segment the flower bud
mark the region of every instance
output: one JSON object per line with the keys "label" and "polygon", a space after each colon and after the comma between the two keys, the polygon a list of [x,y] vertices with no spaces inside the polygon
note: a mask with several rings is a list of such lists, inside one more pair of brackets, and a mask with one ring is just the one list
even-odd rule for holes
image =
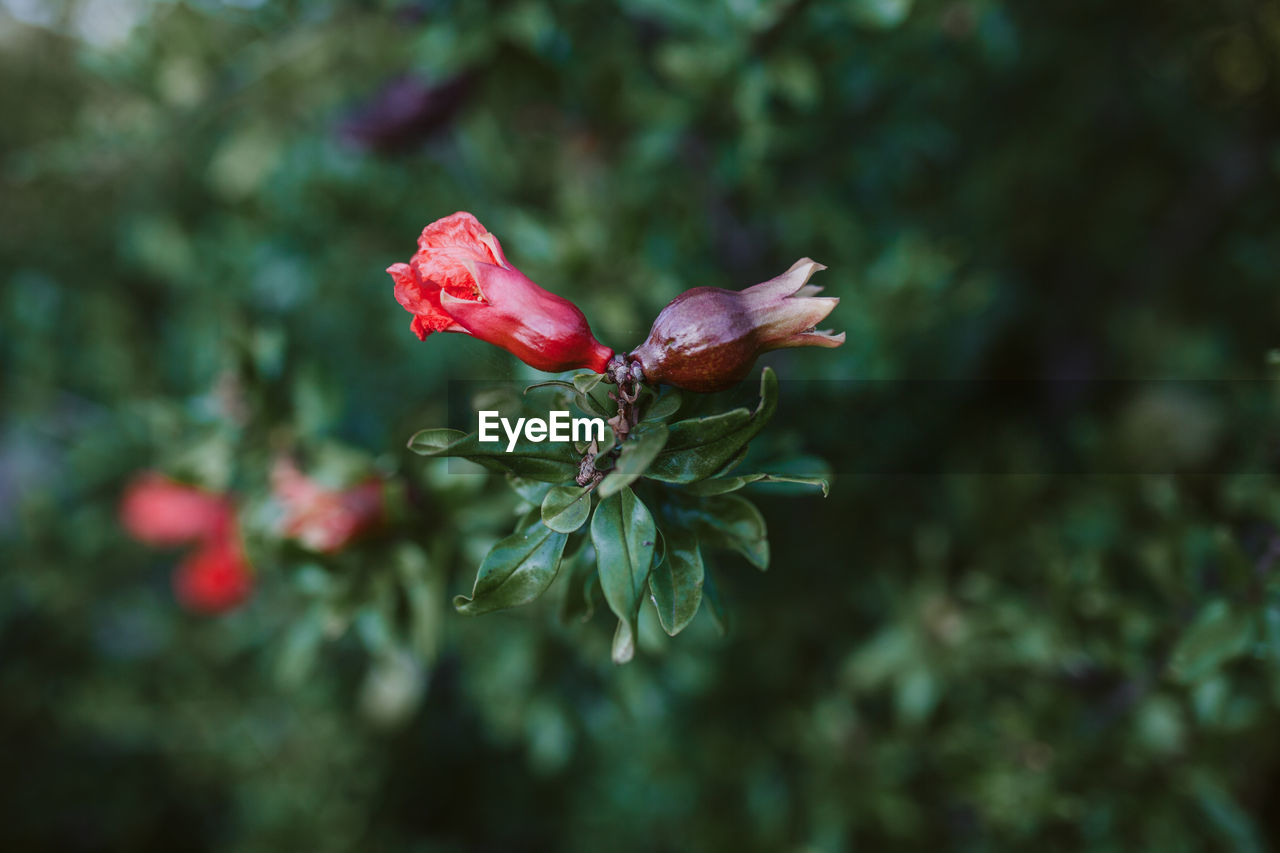
{"label": "flower bud", "polygon": [[394,280],[396,298],[414,317],[410,328],[422,339],[438,331],[465,333],[500,347],[536,369],[554,373],[583,367],[602,373],[614,352],[594,339],[584,314],[570,301],[542,289],[509,264],[497,240],[470,213],[459,212],[426,226],[418,240],[419,249],[409,263],[395,263],[387,270]]}
{"label": "flower bud", "polygon": [[285,512],[280,525],[283,536],[293,539],[309,550],[321,553],[337,552],[357,537],[381,524],[384,519],[384,495],[382,482],[374,477],[345,490],[327,488],[301,472],[290,458],[281,458],[274,465],[271,475],[272,493]]}
{"label": "flower bud", "polygon": [[843,343],[846,335],[816,330],[816,326],[838,305],[839,298],[813,296],[822,289],[806,283],[813,273],[826,267],[806,258],[797,261],[785,274],[737,292],[713,287],[697,287],[679,295],[658,315],[645,342],[629,354],[640,365],[646,381],[698,392],[725,390],[746,377],[760,353],[779,348],[807,346],[835,347]]}

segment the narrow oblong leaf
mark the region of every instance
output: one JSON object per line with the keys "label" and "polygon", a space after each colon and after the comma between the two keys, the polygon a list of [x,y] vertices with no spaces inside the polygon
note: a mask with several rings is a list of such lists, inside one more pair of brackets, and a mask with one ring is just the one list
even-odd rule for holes
{"label": "narrow oblong leaf", "polygon": [[611,646],[611,656],[614,662],[618,664],[628,663],[634,656],[635,648],[636,627],[634,621],[630,622],[619,619]]}
{"label": "narrow oblong leaf", "polygon": [[547,492],[541,504],[541,520],[551,530],[562,533],[571,533],[576,531],[587,521],[591,506],[590,487],[564,486],[553,486]]}
{"label": "narrow oblong leaf", "polygon": [[615,412],[610,410],[609,406],[597,399],[592,393],[601,383],[605,378],[604,374],[585,373],[574,376],[572,381],[577,393],[576,403],[585,412],[591,412],[606,418],[612,417]]}
{"label": "narrow oblong leaf", "polygon": [[625,488],[619,493],[603,499],[598,503],[591,522],[591,540],[596,551],[600,585],[606,601],[620,621],[613,648],[613,658],[616,663],[625,663],[634,655],[638,614],[652,562],[656,536],[655,522],[647,507],[634,494],[630,488]]}
{"label": "narrow oblong leaf", "polygon": [[419,430],[409,440],[407,445],[410,450],[421,455],[434,456],[442,456],[449,455],[448,450],[467,437],[467,434],[459,430],[444,428]]}
{"label": "narrow oblong leaf", "polygon": [[716,478],[728,476],[730,472],[740,464],[748,453],[748,445],[744,443],[723,465],[712,474],[712,478]]}
{"label": "narrow oblong leaf", "polygon": [[577,462],[571,445],[548,442],[533,442],[520,438],[508,453],[506,437],[494,442],[480,442],[477,434],[442,428],[418,431],[409,441],[408,448],[421,456],[463,458],[494,470],[507,472],[523,478],[548,482],[562,482],[573,478],[577,470]]}
{"label": "narrow oblong leaf", "polygon": [[[525,394],[533,390],[548,387],[560,388],[569,392],[578,408],[585,413],[607,418],[615,414],[604,406],[589,393],[589,388],[594,388],[604,376],[585,373],[583,376],[594,377],[596,381],[579,383],[577,376],[572,383],[564,380],[549,380],[529,385],[524,390]],[[587,391],[582,390],[582,386],[589,386]]]}
{"label": "narrow oblong leaf", "polygon": [[284,686],[293,687],[301,685],[312,671],[324,638],[325,622],[323,605],[312,605],[300,618],[295,619],[279,649],[276,665],[276,677]]}
{"label": "narrow oblong leaf", "polygon": [[715,477],[724,470],[726,465],[738,451],[735,449],[726,456],[712,452],[705,455],[696,449],[670,453],[661,453],[654,461],[646,472],[646,476],[655,480],[677,484],[685,484]]}
{"label": "narrow oblong leaf", "polygon": [[711,572],[704,568],[703,599],[707,605],[706,610],[718,632],[722,636],[727,635],[729,628],[728,615]]}
{"label": "narrow oblong leaf", "polygon": [[1245,652],[1253,641],[1255,632],[1255,618],[1253,613],[1234,608],[1226,601],[1219,599],[1206,604],[1172,650],[1169,661],[1169,669],[1174,678],[1184,683],[1193,682],[1213,673],[1228,661]]}
{"label": "narrow oblong leaf", "polygon": [[531,384],[525,387],[522,393],[526,395],[531,391],[548,387],[553,387],[565,389],[576,394],[577,389],[573,383],[563,380],[546,380],[540,382]]}
{"label": "narrow oblong leaf", "polygon": [[662,565],[666,558],[666,540],[664,535],[662,529],[655,526],[655,534],[656,534],[654,555],[651,567],[651,572],[657,569]]}
{"label": "narrow oblong leaf", "polygon": [[534,480],[527,480],[508,473],[507,479],[508,484],[524,502],[534,506],[540,506],[547,493],[552,487],[551,483]]}
{"label": "narrow oblong leaf", "polygon": [[704,500],[688,515],[698,525],[703,543],[719,545],[738,552],[754,565],[762,570],[767,569],[770,557],[766,523],[758,509],[749,501],[739,496],[730,494],[711,497]]}
{"label": "narrow oblong leaf", "polygon": [[699,543],[695,532],[678,524],[667,528],[665,535],[665,558],[655,566],[649,577],[650,592],[662,626],[669,635],[674,636],[686,627],[696,614],[701,603],[705,572]]}
{"label": "narrow oblong leaf", "polygon": [[643,415],[644,421],[662,420],[675,413],[680,407],[682,398],[678,390],[668,387],[664,387],[661,393],[650,405]]}
{"label": "narrow oblong leaf", "polygon": [[595,415],[607,419],[615,415],[616,411],[610,409],[590,394],[578,393],[575,396],[575,402],[579,409],[585,413]]}
{"label": "narrow oblong leaf", "polygon": [[713,496],[735,491],[751,484],[760,483],[783,483],[807,485],[820,488],[823,497],[828,497],[830,488],[828,478],[817,476],[797,476],[760,473],[752,473],[699,481],[688,484],[684,487],[687,493],[699,496]]}
{"label": "narrow oblong leaf", "polygon": [[574,621],[587,622],[594,615],[599,586],[595,551],[589,542],[584,541],[573,556],[568,561],[568,576],[561,602],[559,614],[562,623],[568,624]]}
{"label": "narrow oblong leaf", "polygon": [[602,498],[615,494],[642,476],[667,442],[669,433],[667,426],[661,422],[641,423],[621,444],[620,453],[612,470],[600,483],[598,489]]}
{"label": "narrow oblong leaf", "polygon": [[454,600],[455,608],[461,613],[475,615],[525,604],[539,597],[555,578],[567,539],[566,534],[553,531],[539,521],[535,521],[496,543],[481,563],[471,596],[457,596]]}
{"label": "narrow oblong leaf", "polygon": [[410,620],[410,644],[412,649],[424,659],[429,660],[434,658],[437,652],[442,631],[443,607],[445,601],[443,573],[432,571],[426,555],[415,545],[406,544],[397,551],[396,568],[401,590],[408,605]]}
{"label": "narrow oblong leaf", "polygon": [[1264,632],[1264,642],[1273,660],[1280,663],[1280,606],[1273,604],[1266,607],[1263,614]]}
{"label": "narrow oblong leaf", "polygon": [[390,577],[383,575],[387,580],[377,583],[371,600],[359,607],[353,622],[355,632],[367,650],[375,654],[385,652],[397,646],[394,627],[394,599],[390,585]]}
{"label": "narrow oblong leaf", "polygon": [[709,478],[721,472],[743,453],[748,442],[757,435],[772,416],[777,406],[778,385],[776,375],[772,369],[766,367],[762,372],[759,404],[753,412],[747,413],[745,420],[735,413],[747,410],[733,410],[715,418],[735,415],[736,426],[726,429],[708,427],[705,423],[698,426],[684,426],[699,421],[709,421],[713,418],[684,421],[670,425],[671,435],[666,448],[654,461],[645,476],[668,482],[684,484]]}
{"label": "narrow oblong leaf", "polygon": [[572,384],[578,391],[584,394],[588,394],[598,386],[605,378],[605,374],[589,373],[576,374],[572,379]]}
{"label": "narrow oblong leaf", "polygon": [[716,415],[686,419],[670,425],[671,436],[670,443],[670,450],[674,451],[691,449],[713,444],[739,431],[751,422],[751,411],[745,408],[736,408]]}

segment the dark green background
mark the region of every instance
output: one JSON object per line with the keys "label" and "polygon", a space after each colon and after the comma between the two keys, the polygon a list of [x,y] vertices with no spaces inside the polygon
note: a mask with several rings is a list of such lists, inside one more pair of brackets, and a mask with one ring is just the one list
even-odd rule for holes
{"label": "dark green background", "polygon": [[[1276,435],[1275,401],[1228,406],[1196,384],[1162,383],[1116,398],[1054,394],[1063,379],[1265,379],[1280,309],[1280,2],[702,1],[698,0],[216,3],[86,1],[19,5],[46,17],[34,27],[0,12],[0,253],[4,424],[0,436],[0,845],[12,850],[427,850],[1264,849],[1280,845],[1280,503],[1274,442],[1238,438]],[[460,208],[474,212],[531,278],[581,304],[602,341],[622,351],[640,343],[656,310],[685,287],[752,285],[808,254],[830,267],[816,280],[842,299],[830,322],[849,336],[842,349],[783,352],[770,360],[785,380],[884,380],[792,394],[771,448],[837,448],[840,467],[924,473],[837,477],[830,499],[757,494],[772,530],[773,567],[763,576],[738,559],[717,562],[733,626],[722,639],[704,616],[671,641],[649,619],[635,663],[609,664],[610,617],[563,628],[554,602],[471,620],[439,607],[415,656],[387,650],[372,616],[328,641],[308,598],[320,574],[376,577],[411,544],[430,557],[438,601],[468,589],[480,554],[511,525],[504,490],[453,479],[401,449],[413,429],[444,424],[447,379],[532,377],[503,353],[458,334],[415,340],[382,269],[409,256],[423,224]],[[243,611],[211,620],[179,611],[167,583],[176,555],[130,544],[115,521],[117,495],[132,472],[153,465],[238,492],[250,525],[280,438],[398,475],[415,500],[397,535],[320,569],[291,552],[258,552],[259,593]],[[459,103],[386,152],[345,144],[337,129],[393,76],[471,80]],[[1004,417],[976,377],[1044,383]],[[917,379],[949,380],[953,405],[909,406]],[[871,429],[853,430],[861,394],[879,402]],[[247,420],[228,422],[226,395],[247,401]]]}

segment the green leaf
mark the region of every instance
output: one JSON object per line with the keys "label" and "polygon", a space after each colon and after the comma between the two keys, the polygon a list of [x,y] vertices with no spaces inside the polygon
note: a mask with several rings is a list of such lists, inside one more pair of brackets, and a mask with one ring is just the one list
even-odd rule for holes
{"label": "green leaf", "polygon": [[728,616],[711,572],[704,568],[704,577],[702,589],[703,598],[707,605],[706,610],[718,632],[722,636],[727,635],[729,626]]}
{"label": "green leaf", "polygon": [[382,583],[380,589],[373,600],[361,607],[355,616],[354,625],[356,633],[369,653],[378,654],[389,651],[397,645],[393,623],[394,618],[392,611],[393,599],[387,593],[391,590]]}
{"label": "green leaf", "polygon": [[414,651],[424,659],[431,660],[436,655],[442,630],[442,610],[446,599],[441,573],[432,571],[426,556],[416,545],[406,544],[397,550],[396,566],[404,596],[409,608],[410,622],[410,638]]}
{"label": "green leaf", "polygon": [[1268,848],[1253,817],[1231,794],[1220,781],[1204,771],[1194,774],[1192,787],[1201,808],[1223,843],[1222,849],[1229,849],[1238,853],[1260,853]]}
{"label": "green leaf", "polygon": [[1273,661],[1280,662],[1280,605],[1272,604],[1264,609],[1264,627],[1265,641]]}
{"label": "green leaf", "polygon": [[913,0],[853,0],[845,6],[856,21],[867,26],[886,30],[899,26],[908,17],[913,5]]}
{"label": "green leaf", "polygon": [[760,483],[785,483],[809,485],[821,488],[823,497],[829,496],[829,479],[818,476],[795,476],[760,473],[753,473],[699,481],[685,485],[685,491],[690,494],[700,496],[714,496],[738,490],[749,484]]}
{"label": "green leaf", "polygon": [[931,714],[940,698],[939,685],[938,680],[927,666],[918,663],[898,674],[895,680],[894,701],[896,713],[901,721],[907,724],[917,724],[922,722]]}
{"label": "green leaf", "polygon": [[576,374],[572,379],[572,386],[579,392],[585,395],[590,393],[605,379],[605,374],[589,373]]}
{"label": "green leaf", "polygon": [[292,688],[303,684],[313,669],[324,637],[325,620],[323,605],[312,605],[300,618],[295,619],[286,633],[276,661],[276,676],[284,686]]}
{"label": "green leaf", "polygon": [[721,467],[712,474],[712,478],[718,478],[726,476],[743,461],[749,449],[747,445],[743,444]]}
{"label": "green leaf", "polygon": [[667,549],[666,540],[661,528],[655,528],[656,535],[655,544],[655,550],[650,572],[660,568],[666,559]]}
{"label": "green leaf", "polygon": [[563,380],[547,380],[528,385],[524,388],[522,393],[526,395],[531,391],[548,387],[554,387],[566,389],[570,392],[576,393],[577,389],[573,383]]}
{"label": "green leaf", "polygon": [[607,420],[617,414],[616,409],[611,409],[593,396],[588,394],[577,394],[575,398],[575,402],[584,413],[592,414],[603,418]]}
{"label": "green leaf", "polygon": [[430,429],[420,430],[409,439],[408,448],[412,451],[421,455],[432,456],[448,456],[450,448],[469,436],[461,431],[445,428]]}
{"label": "green leaf", "polygon": [[640,423],[633,432],[621,444],[621,450],[612,471],[601,481],[598,488],[601,498],[608,497],[618,492],[642,476],[667,442],[669,433],[667,426],[659,422]]}
{"label": "green leaf", "polygon": [[662,391],[645,412],[642,421],[650,421],[663,420],[676,412],[680,407],[682,398],[678,390],[664,386]]}
{"label": "green leaf", "polygon": [[674,636],[686,627],[696,614],[701,603],[704,578],[704,567],[697,535],[687,528],[673,524],[665,535],[665,559],[656,565],[650,575],[649,587],[662,626],[669,635]]}
{"label": "green leaf", "polygon": [[620,622],[613,644],[613,661],[624,664],[634,656],[638,615],[653,558],[656,530],[653,518],[646,506],[636,497],[629,487],[619,493],[601,500],[597,506],[591,524],[591,539],[596,551],[600,583],[606,601]]}
{"label": "green leaf", "polygon": [[567,390],[571,395],[578,408],[585,413],[592,414],[607,418],[615,414],[588,393],[582,389],[581,385],[588,385],[592,389],[603,379],[603,375],[589,374],[582,374],[582,376],[593,378],[597,381],[579,383],[577,376],[572,383],[562,380],[549,380],[529,385],[524,390],[525,394],[533,390],[548,387],[555,387]]}
{"label": "green leaf", "polygon": [[541,504],[541,520],[551,530],[562,533],[571,533],[579,529],[589,518],[591,506],[590,487],[564,486],[554,486],[548,490]]}
{"label": "green leaf", "polygon": [[590,412],[608,419],[616,414],[616,407],[611,408],[605,403],[597,399],[592,393],[601,383],[605,378],[605,374],[583,373],[573,377],[573,384],[578,394],[576,400],[579,408],[586,412]]}
{"label": "green leaf", "polygon": [[748,442],[757,435],[772,416],[777,406],[777,379],[773,369],[765,368],[762,372],[759,404],[754,412],[738,409],[707,418],[685,420],[670,426],[671,435],[666,448],[654,461],[645,475],[654,479],[675,483],[689,483],[714,476],[741,455]]}
{"label": "green leaf", "polygon": [[550,483],[524,479],[508,473],[507,480],[509,485],[523,501],[534,506],[540,506],[549,490],[554,486]]}
{"label": "green leaf", "polygon": [[686,419],[670,425],[671,436],[670,443],[672,451],[694,449],[717,442],[738,432],[750,423],[752,415],[750,410],[741,407],[714,415]]}
{"label": "green leaf", "polygon": [[408,448],[417,454],[430,457],[451,457],[467,459],[490,469],[507,472],[523,478],[548,482],[562,482],[572,479],[577,471],[577,462],[571,445],[548,442],[531,442],[522,437],[508,453],[505,436],[494,442],[480,442],[476,433],[463,433],[457,430],[441,428],[420,431],[409,440]]}
{"label": "green leaf", "polygon": [[691,517],[702,533],[702,541],[708,544],[719,545],[738,552],[754,565],[763,570],[768,567],[770,556],[765,520],[757,508],[744,498],[734,495],[721,495],[705,499],[690,513],[681,513]]}
{"label": "green leaf", "polygon": [[583,544],[569,561],[569,570],[568,579],[561,602],[560,613],[561,622],[567,624],[574,621],[587,622],[594,616],[596,598],[599,582],[594,548],[585,540]]}
{"label": "green leaf", "polygon": [[1203,607],[1192,624],[1177,642],[1170,656],[1169,669],[1174,678],[1184,683],[1195,682],[1212,673],[1228,661],[1246,651],[1254,639],[1255,621],[1253,613],[1234,609],[1228,602],[1219,599],[1210,602]]}
{"label": "green leaf", "polygon": [[554,580],[568,538],[566,534],[555,532],[538,520],[496,543],[485,557],[477,575],[471,597],[457,596],[454,600],[455,607],[461,614],[476,615],[525,604],[539,597]]}

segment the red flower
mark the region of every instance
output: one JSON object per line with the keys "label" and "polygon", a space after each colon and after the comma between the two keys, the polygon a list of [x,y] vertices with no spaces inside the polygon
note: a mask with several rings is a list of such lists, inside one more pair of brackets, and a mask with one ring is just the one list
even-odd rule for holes
{"label": "red flower", "polygon": [[232,609],[247,599],[252,591],[253,576],[234,531],[229,529],[226,534],[212,538],[204,542],[178,566],[173,578],[173,588],[178,601],[185,607],[196,612],[214,614]]}
{"label": "red flower", "polygon": [[179,564],[173,579],[175,594],[182,605],[197,612],[214,613],[225,611],[244,601],[252,590],[252,571],[243,554],[236,526],[234,506],[228,498],[196,487],[182,484],[153,472],[141,475],[127,488],[121,504],[120,514],[123,525],[134,538],[147,544],[162,546],[197,543],[195,550]]}
{"label": "red flower", "polygon": [[805,346],[836,347],[843,343],[846,336],[814,328],[838,305],[838,298],[814,297],[822,288],[806,283],[813,273],[826,267],[806,258],[796,262],[785,274],[738,292],[703,286],[681,293],[659,313],[645,342],[629,355],[632,360],[639,363],[647,382],[664,383],[696,392],[709,392],[727,389],[747,375],[759,354],[774,349]]}
{"label": "red flower", "polygon": [[303,474],[290,459],[282,458],[276,462],[271,475],[273,493],[286,512],[281,525],[284,536],[295,539],[309,550],[325,553],[337,551],[363,533],[381,524],[384,518],[384,495],[381,481],[373,478],[348,489],[328,489]]}
{"label": "red flower", "polygon": [[498,241],[468,212],[459,212],[427,225],[418,240],[419,248],[408,263],[396,263],[387,269],[395,284],[395,297],[414,317],[410,327],[422,340],[434,332],[461,332],[499,346],[536,369],[554,373],[583,367],[602,373],[614,352],[594,339],[585,316],[572,302],[542,289],[509,264]]}
{"label": "red flower", "polygon": [[230,502],[223,497],[199,488],[182,484],[152,471],[142,475],[133,481],[123,497],[120,512],[122,524],[133,537],[143,543],[162,546],[182,544],[211,536],[229,524],[234,512]]}

